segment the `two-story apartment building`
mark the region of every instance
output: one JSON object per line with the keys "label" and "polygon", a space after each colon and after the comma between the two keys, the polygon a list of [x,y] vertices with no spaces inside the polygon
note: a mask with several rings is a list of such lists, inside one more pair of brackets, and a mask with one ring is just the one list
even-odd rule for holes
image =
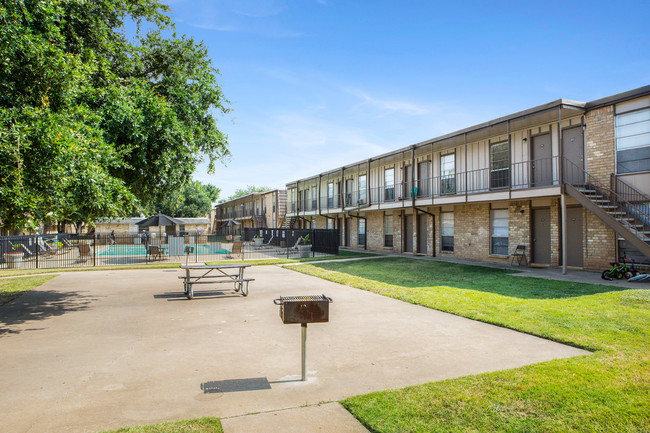
{"label": "two-story apartment building", "polygon": [[536,265],[604,269],[622,253],[650,264],[650,124],[650,86],[585,103],[562,99],[499,118],[287,184],[289,206],[287,218],[298,227],[336,228],[340,230],[342,245],[347,247],[503,261],[509,260],[517,247],[523,245],[528,261]]}
{"label": "two-story apartment building", "polygon": [[272,190],[266,192],[250,194],[239,198],[222,203],[217,204],[214,209],[214,226],[217,231],[226,221],[233,220],[240,223],[242,227],[267,228],[273,228],[280,227],[285,223],[285,219],[287,206],[287,190]]}

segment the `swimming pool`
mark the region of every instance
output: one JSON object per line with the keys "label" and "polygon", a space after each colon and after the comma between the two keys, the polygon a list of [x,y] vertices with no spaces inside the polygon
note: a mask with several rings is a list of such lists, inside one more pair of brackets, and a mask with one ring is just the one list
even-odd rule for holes
{"label": "swimming pool", "polygon": [[[144,245],[108,245],[98,252],[98,256],[146,256],[146,249]],[[187,245],[195,248],[194,249],[193,255],[220,254],[227,254],[231,251],[223,249],[217,249],[213,246],[208,244],[197,244],[193,245]]]}

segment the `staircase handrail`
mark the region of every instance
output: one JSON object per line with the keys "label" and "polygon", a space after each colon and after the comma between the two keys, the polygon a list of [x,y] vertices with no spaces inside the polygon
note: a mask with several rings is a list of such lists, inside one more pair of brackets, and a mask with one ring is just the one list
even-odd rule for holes
{"label": "staircase handrail", "polygon": [[620,179],[616,174],[611,174],[612,182],[612,189],[619,193],[619,187],[629,192],[624,192],[625,195],[632,195],[637,197],[632,201],[637,202],[646,203],[650,203],[650,198],[642,192],[638,190],[631,185]]}
{"label": "staircase handrail", "polygon": [[[649,224],[645,221],[650,221],[650,214],[643,209],[636,206],[624,198],[610,187],[594,176],[587,172],[584,168],[580,167],[568,159],[564,158],[564,167],[570,169],[573,174],[582,172],[585,180],[585,184],[591,184],[596,186],[604,192],[610,195],[610,199],[614,199],[616,203],[621,203],[624,208],[626,204],[637,212],[643,215],[645,219],[638,222],[646,226]],[[577,176],[565,176],[565,178],[573,179],[577,178]],[[635,222],[639,220],[638,215],[633,215]],[[573,186],[579,186],[578,184]]]}

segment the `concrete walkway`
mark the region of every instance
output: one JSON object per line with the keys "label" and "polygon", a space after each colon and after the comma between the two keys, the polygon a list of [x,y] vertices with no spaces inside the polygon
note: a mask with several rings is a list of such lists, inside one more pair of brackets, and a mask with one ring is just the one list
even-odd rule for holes
{"label": "concrete walkway", "polygon": [[[0,308],[0,405],[3,409],[0,425],[1,432],[93,432],[134,425],[207,416],[221,417],[226,433],[251,432],[364,432],[362,426],[335,401],[355,395],[491,371],[507,369],[558,358],[583,355],[587,352],[532,336],[361,291],[274,266],[266,266],[247,269],[247,275],[255,279],[246,299],[221,286],[202,286],[191,301],[183,297],[177,269],[79,272],[63,274],[24,296]],[[282,296],[323,293],[335,300],[330,307],[330,322],[308,326],[308,381],[300,382],[300,325],[283,325],[272,299]]]}

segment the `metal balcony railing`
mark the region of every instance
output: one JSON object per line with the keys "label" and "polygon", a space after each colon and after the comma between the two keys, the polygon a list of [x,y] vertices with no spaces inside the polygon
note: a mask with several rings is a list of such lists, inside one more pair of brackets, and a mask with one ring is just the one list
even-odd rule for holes
{"label": "metal balcony railing", "polygon": [[498,169],[484,168],[425,178],[419,178],[414,181],[380,186],[361,191],[357,190],[348,191],[341,195],[327,196],[320,196],[320,206],[316,200],[307,200],[301,205],[291,203],[291,212],[311,211],[346,208],[357,208],[372,204],[381,204],[398,202],[414,198],[418,199],[437,198],[450,196],[525,189],[560,185],[558,157],[547,158],[513,163],[506,168]]}

